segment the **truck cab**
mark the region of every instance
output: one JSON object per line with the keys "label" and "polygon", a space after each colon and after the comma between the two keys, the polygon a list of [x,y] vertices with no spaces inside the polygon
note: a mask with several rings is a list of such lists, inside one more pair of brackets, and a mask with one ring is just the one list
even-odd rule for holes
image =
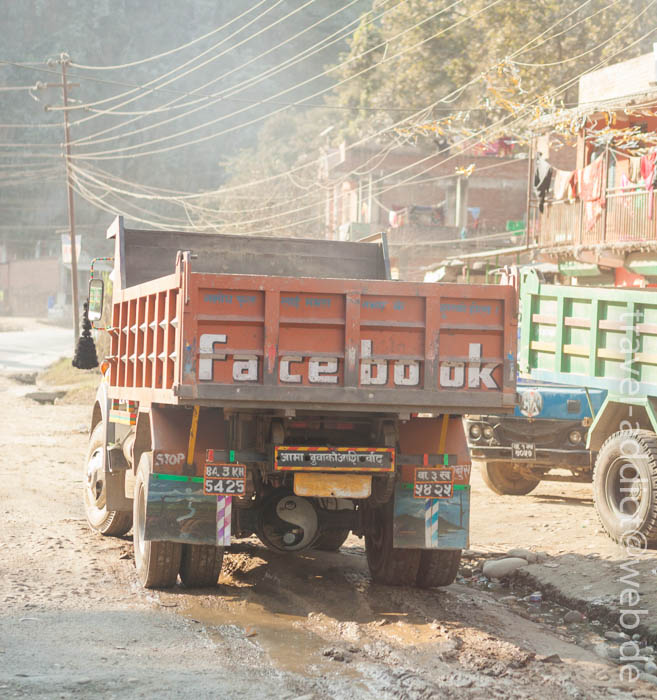
{"label": "truck cab", "polygon": [[506,495],[523,495],[532,491],[542,481],[590,482],[595,456],[586,446],[588,431],[593,419],[602,405],[607,394],[606,390],[534,382],[520,379],[518,383],[518,403],[512,415],[471,415],[464,417],[464,426],[473,465],[479,468],[486,484],[496,493]]}

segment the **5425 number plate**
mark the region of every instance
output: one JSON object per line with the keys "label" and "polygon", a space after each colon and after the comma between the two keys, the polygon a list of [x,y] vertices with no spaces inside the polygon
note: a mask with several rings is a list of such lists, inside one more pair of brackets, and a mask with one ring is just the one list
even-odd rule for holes
{"label": "5425 number plate", "polygon": [[239,496],[244,494],[246,490],[246,466],[232,463],[221,463],[217,464],[206,464],[204,474],[204,494],[218,496]]}
{"label": "5425 number plate", "polygon": [[453,468],[449,467],[425,467],[417,467],[414,474],[413,497],[420,499],[442,499],[451,498],[453,494],[454,478]]}

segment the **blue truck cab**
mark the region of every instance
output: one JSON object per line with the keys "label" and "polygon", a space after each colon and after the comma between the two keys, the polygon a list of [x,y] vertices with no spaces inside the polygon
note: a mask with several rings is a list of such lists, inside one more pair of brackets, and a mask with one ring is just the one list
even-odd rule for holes
{"label": "blue truck cab", "polygon": [[535,382],[518,379],[518,402],[513,414],[501,415],[469,415],[464,418],[464,425],[473,466],[478,466],[485,482],[495,493],[509,495],[523,495],[529,493],[542,481],[558,481],[591,482],[595,454],[586,448],[588,430],[607,395],[606,390]]}

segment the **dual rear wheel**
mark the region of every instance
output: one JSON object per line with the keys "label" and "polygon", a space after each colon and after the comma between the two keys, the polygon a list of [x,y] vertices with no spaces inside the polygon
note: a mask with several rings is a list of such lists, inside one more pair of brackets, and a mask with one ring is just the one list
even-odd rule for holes
{"label": "dual rear wheel", "polygon": [[187,587],[206,587],[216,585],[219,577],[223,560],[223,548],[210,545],[184,544],[175,542],[148,540],[144,540],[149,477],[152,470],[152,453],[148,452],[142,455],[136,476],[133,505],[133,537],[135,561],[138,577],[145,588],[167,588],[175,585],[179,573],[182,583]]}
{"label": "dual rear wheel", "polygon": [[167,588],[175,585],[179,574],[184,587],[208,587],[217,584],[223,560],[223,548],[207,545],[184,544],[166,541],[153,541],[144,539],[145,522],[149,477],[152,470],[152,453],[144,453],[141,458],[135,482],[133,512],[111,511],[107,509],[103,461],[103,442],[102,425],[98,424],[91,434],[85,466],[84,503],[87,520],[92,529],[106,536],[122,536],[132,528],[135,563],[138,577],[145,588]]}
{"label": "dual rear wheel", "polygon": [[365,540],[368,565],[373,581],[380,584],[400,586],[416,586],[422,588],[440,587],[450,585],[456,579],[461,557],[461,549],[445,550],[397,549],[393,547],[393,501],[378,507],[367,507],[367,518],[368,526]]}

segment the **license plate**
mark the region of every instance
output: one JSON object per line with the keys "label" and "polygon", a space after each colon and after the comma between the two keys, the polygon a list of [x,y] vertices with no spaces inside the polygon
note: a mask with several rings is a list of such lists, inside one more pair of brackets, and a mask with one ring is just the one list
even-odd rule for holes
{"label": "license plate", "polygon": [[219,464],[206,464],[204,472],[204,494],[216,496],[239,496],[244,495],[246,488],[246,466],[232,463],[221,463]]}
{"label": "license plate", "polygon": [[526,442],[513,442],[511,445],[511,454],[513,459],[530,460],[535,460],[535,444]]}
{"label": "license plate", "polygon": [[278,446],[275,449],[275,469],[289,471],[353,471],[376,472],[390,472],[395,470],[395,452],[393,448],[366,448],[356,447],[352,448],[340,447],[332,448],[312,447]]}
{"label": "license plate", "polygon": [[415,469],[414,476],[414,482],[413,497],[420,499],[438,499],[451,498],[453,494],[454,470],[450,467],[420,467]]}

